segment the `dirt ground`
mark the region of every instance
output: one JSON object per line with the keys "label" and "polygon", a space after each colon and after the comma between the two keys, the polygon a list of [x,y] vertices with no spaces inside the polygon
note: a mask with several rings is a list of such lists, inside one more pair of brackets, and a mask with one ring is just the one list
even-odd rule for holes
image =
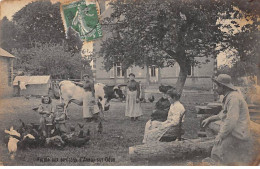
{"label": "dirt ground", "polygon": [[[69,115],[70,119],[67,122],[67,126],[75,126],[77,131],[79,129],[76,123],[80,122],[85,124],[84,128],[85,130],[90,129],[91,133],[91,141],[85,146],[80,148],[70,147],[66,147],[62,150],[46,148],[41,148],[19,151],[18,150],[16,160],[11,161],[9,157],[7,148],[4,144],[2,139],[0,141],[0,164],[7,165],[53,165],[51,166],[60,165],[139,165],[186,165],[188,161],[199,161],[204,157],[194,157],[191,159],[186,159],[167,161],[147,161],[131,162],[128,155],[128,148],[131,146],[142,144],[144,130],[145,124],[149,119],[151,113],[154,108],[155,103],[142,103],[142,107],[144,115],[137,121],[133,122],[128,118],[124,116],[124,108],[125,104],[120,102],[111,102],[110,110],[104,114],[106,121],[103,122],[103,134],[97,134],[97,123],[86,123],[82,120],[82,107],[73,104],[69,105]],[[4,137],[4,129],[9,129],[12,125],[16,127],[20,125],[19,120],[20,119],[27,123],[39,123],[39,114],[31,109],[40,104],[40,98],[30,98],[29,100],[23,97],[15,97],[0,100],[0,138]],[[184,94],[181,100],[187,110],[184,125],[185,133],[184,138],[196,138],[199,127],[199,120],[196,116],[195,110],[195,106],[207,102],[213,101],[213,96],[209,93],[204,93],[193,92]],[[75,162],[73,158],[82,158],[81,162]],[[53,105],[57,104],[59,101],[53,99]],[[43,158],[50,159],[50,161],[42,162]],[[97,162],[97,159],[104,159],[100,162]],[[95,159],[95,161],[87,161],[90,159]]]}

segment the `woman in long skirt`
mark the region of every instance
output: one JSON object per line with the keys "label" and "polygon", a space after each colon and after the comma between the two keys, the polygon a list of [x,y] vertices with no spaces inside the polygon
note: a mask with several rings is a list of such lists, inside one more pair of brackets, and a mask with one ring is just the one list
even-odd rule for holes
{"label": "woman in long skirt", "polygon": [[143,115],[140,103],[140,98],[139,100],[140,94],[140,87],[139,83],[135,81],[135,75],[132,73],[130,73],[129,76],[129,80],[127,84],[127,92],[126,103],[125,116],[130,117],[131,117],[131,120],[134,121],[138,119],[141,115]]}
{"label": "woman in long skirt", "polygon": [[[180,96],[176,90],[177,89],[171,89],[167,91],[168,98],[171,105],[168,113],[167,120],[163,122],[155,120],[154,121],[150,120],[146,123],[144,136],[143,143],[147,143],[156,142],[160,141],[161,137],[169,130],[172,129],[172,130],[177,132],[177,125],[179,124],[179,120],[185,111],[185,109],[184,107],[179,101]],[[174,136],[177,137],[177,133],[176,132],[176,136],[174,132]]]}
{"label": "woman in long skirt", "polygon": [[86,121],[87,122],[91,122],[93,119],[93,114],[96,113],[98,113],[93,109],[95,108],[96,110],[97,105],[95,103],[95,96],[94,83],[92,79],[91,80],[88,74],[86,74],[82,76],[84,80],[83,84],[76,83],[79,85],[83,87],[85,91],[86,92],[82,93],[83,95],[83,117]]}

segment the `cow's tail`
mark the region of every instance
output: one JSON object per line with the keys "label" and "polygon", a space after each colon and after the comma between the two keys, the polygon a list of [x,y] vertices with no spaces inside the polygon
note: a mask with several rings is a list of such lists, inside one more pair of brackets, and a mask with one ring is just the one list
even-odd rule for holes
{"label": "cow's tail", "polygon": [[62,96],[61,87],[63,84],[61,81],[58,86],[59,88],[59,94],[60,98],[59,96],[60,102],[61,104],[63,99]]}

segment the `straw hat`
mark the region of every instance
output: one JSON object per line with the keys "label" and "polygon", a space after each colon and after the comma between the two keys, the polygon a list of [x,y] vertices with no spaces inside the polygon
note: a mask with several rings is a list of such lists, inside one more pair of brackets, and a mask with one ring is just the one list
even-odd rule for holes
{"label": "straw hat", "polygon": [[233,84],[231,82],[231,77],[229,75],[225,74],[219,74],[217,78],[213,79],[212,80],[217,83],[225,86],[233,90],[237,90]]}

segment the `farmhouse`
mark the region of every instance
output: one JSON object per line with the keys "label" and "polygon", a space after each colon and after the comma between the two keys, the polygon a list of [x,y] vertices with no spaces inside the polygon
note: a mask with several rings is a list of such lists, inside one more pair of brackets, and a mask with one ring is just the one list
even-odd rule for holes
{"label": "farmhouse", "polygon": [[13,92],[13,87],[12,83],[13,77],[13,59],[16,57],[4,50],[5,49],[0,48],[0,97],[2,97],[11,96]]}
{"label": "farmhouse", "polygon": [[48,74],[48,76],[16,76],[13,82],[14,87],[14,91],[16,95],[20,95],[27,96],[25,95],[41,96],[48,95],[51,85],[51,78]]}

